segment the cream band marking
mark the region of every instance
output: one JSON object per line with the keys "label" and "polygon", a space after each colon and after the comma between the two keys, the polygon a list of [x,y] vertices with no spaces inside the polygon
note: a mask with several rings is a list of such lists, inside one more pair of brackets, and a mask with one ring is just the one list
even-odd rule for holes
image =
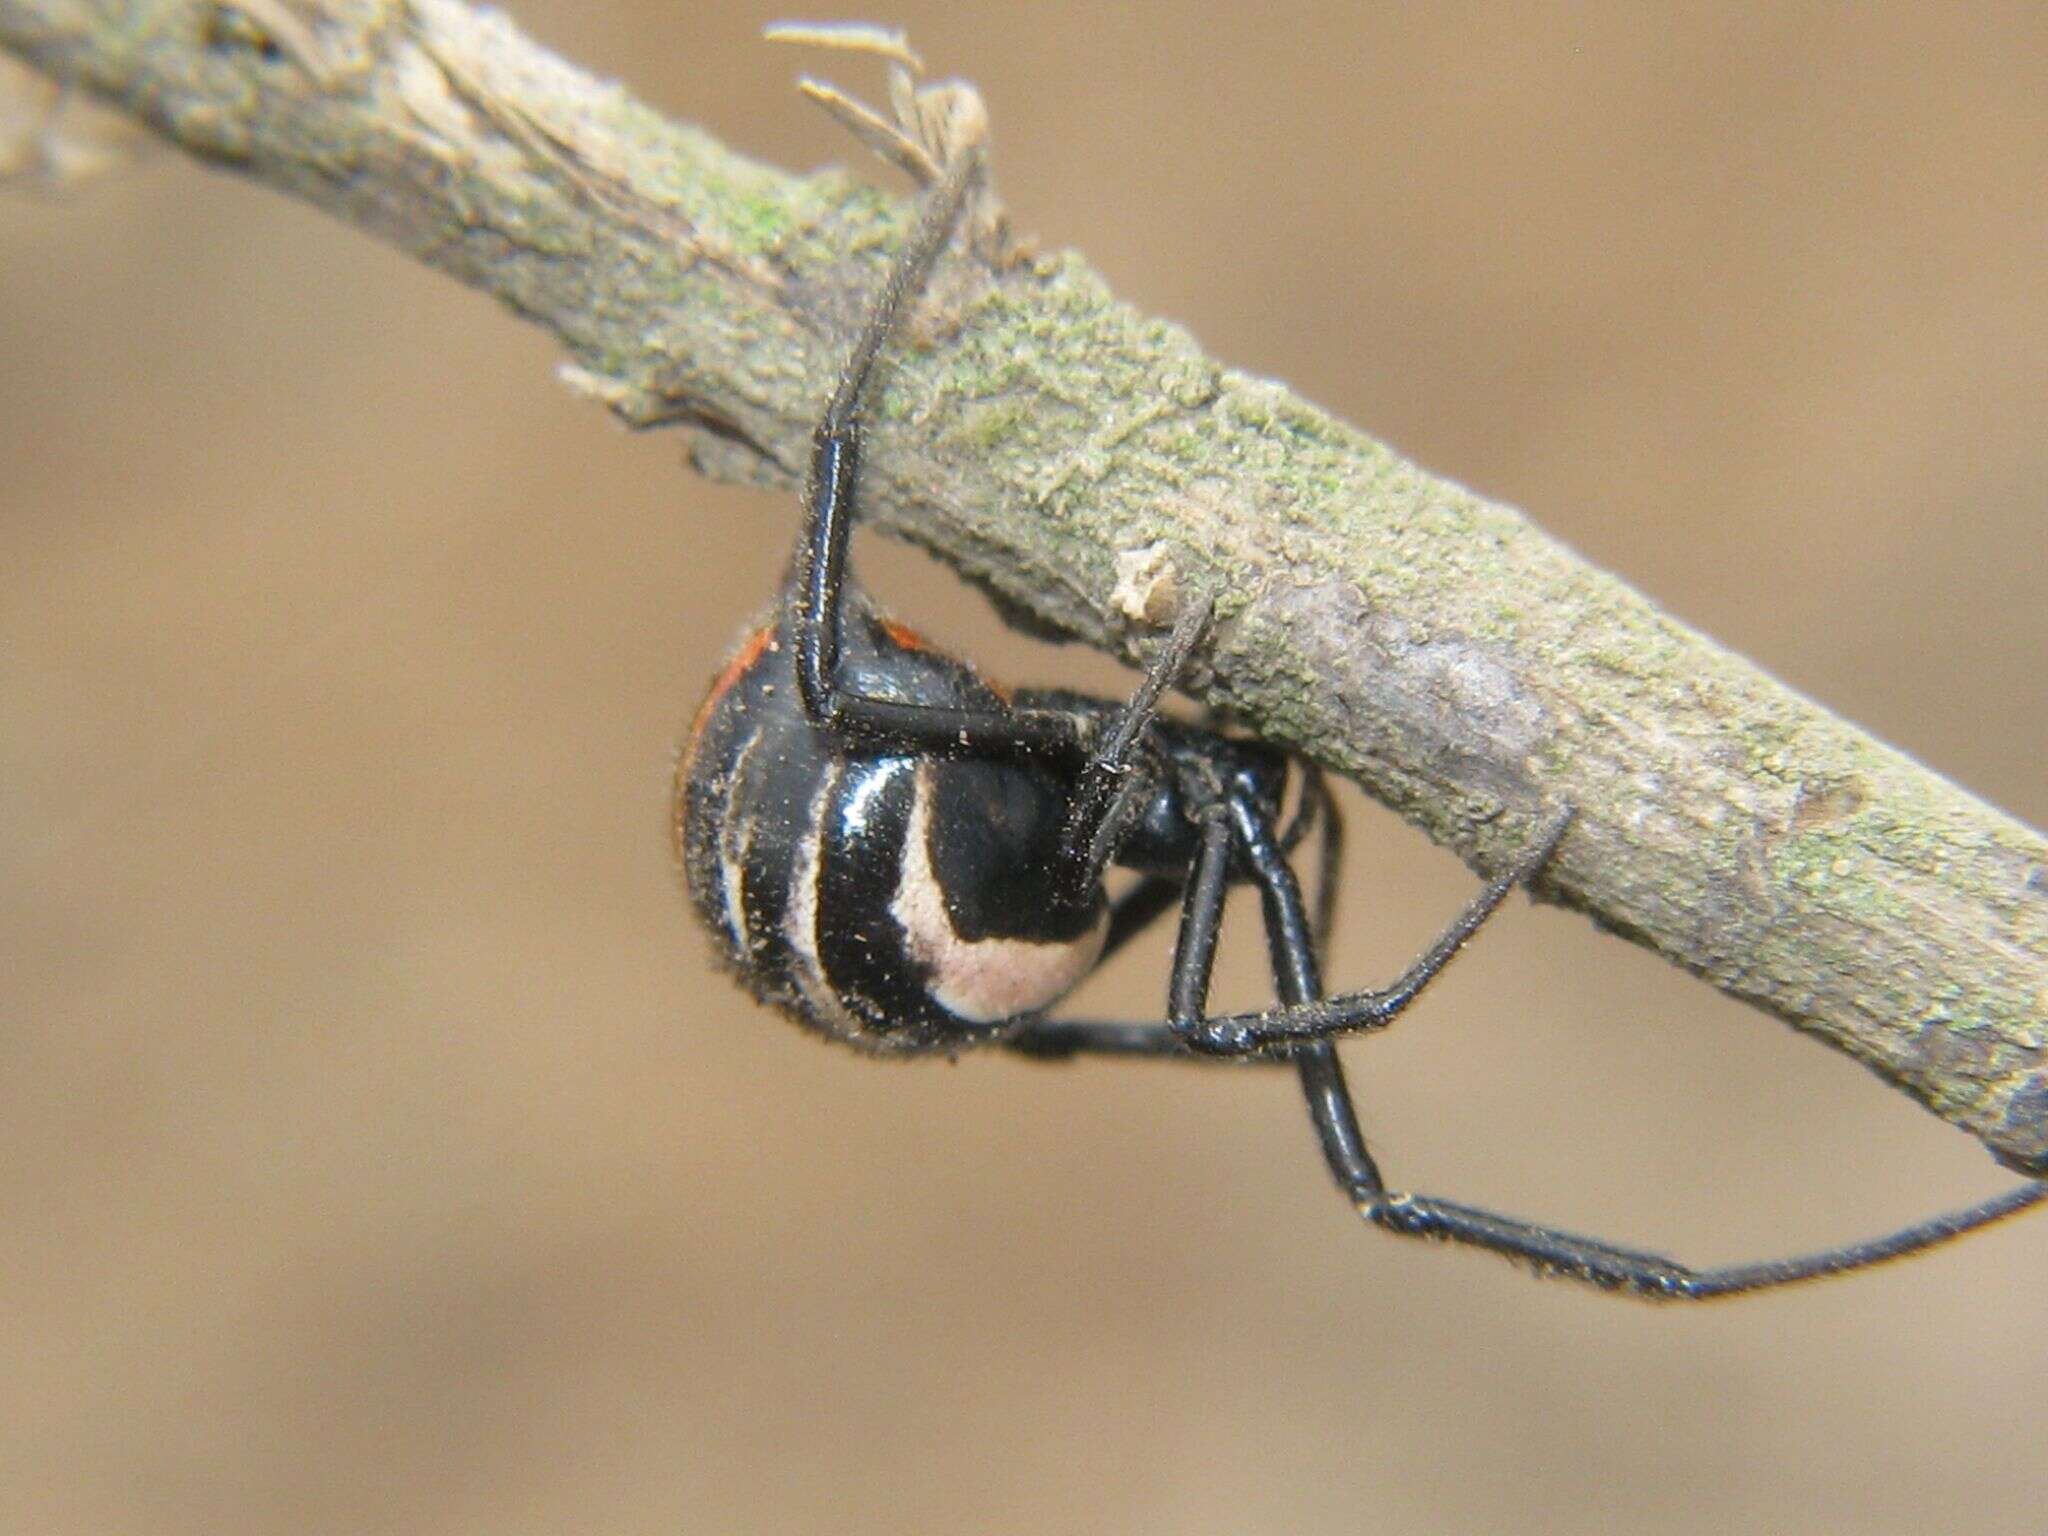
{"label": "cream band marking", "polygon": [[957,1017],[975,1023],[992,1023],[1043,1010],[1071,989],[1096,964],[1107,933],[1106,912],[1089,932],[1074,940],[1046,943],[1004,938],[965,940],[954,930],[930,856],[931,770],[927,765],[918,772],[898,887],[890,910],[904,931],[907,952],[929,972],[928,992],[939,1005]]}

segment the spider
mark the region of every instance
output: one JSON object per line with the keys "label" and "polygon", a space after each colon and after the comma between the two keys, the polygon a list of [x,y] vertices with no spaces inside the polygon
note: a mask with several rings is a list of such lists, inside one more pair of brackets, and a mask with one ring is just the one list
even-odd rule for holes
{"label": "spider", "polygon": [[[755,995],[823,1034],[875,1054],[949,1054],[988,1045],[1046,1060],[1089,1054],[1271,1063],[1297,1072],[1328,1171],[1365,1219],[1389,1232],[1467,1244],[1603,1290],[1654,1299],[1711,1299],[1852,1271],[1938,1245],[2044,1200],[2041,1181],[1860,1243],[1759,1263],[1705,1269],[1452,1201],[1389,1189],[1367,1149],[1334,1045],[1337,1037],[1385,1028],[1412,1003],[1516,887],[1538,875],[1569,828],[1570,811],[1560,812],[1389,987],[1325,996],[1318,966],[1342,835],[1340,817],[1316,768],[1270,745],[1162,716],[1158,705],[1200,641],[1209,609],[1191,601],[1133,696],[1125,703],[1055,690],[1005,692],[879,613],[848,572],[848,545],[857,503],[863,409],[878,356],[945,248],[979,171],[979,154],[965,151],[933,186],[915,231],[894,259],[816,429],[800,534],[778,609],[736,652],[711,686],[679,756],[673,826],[689,890],[730,965]],[[1177,904],[1179,923],[1163,1023],[1056,1020],[1045,1012],[1107,956]],[[1214,1015],[1205,1006],[1226,893],[1247,883],[1258,891],[1279,1004],[1260,1012]],[[1289,856],[1313,832],[1321,846],[1318,898],[1306,902]],[[1112,864],[1137,878],[1115,902],[1104,885]]]}

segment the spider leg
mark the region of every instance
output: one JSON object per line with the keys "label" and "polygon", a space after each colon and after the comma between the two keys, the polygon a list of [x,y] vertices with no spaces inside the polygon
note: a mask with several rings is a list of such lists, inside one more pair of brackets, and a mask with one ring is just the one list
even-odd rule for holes
{"label": "spider leg", "polygon": [[[1367,1220],[1391,1233],[1456,1242],[1501,1254],[1541,1273],[1652,1300],[1703,1300],[1742,1294],[1861,1269],[1940,1245],[2048,1200],[2048,1180],[2021,1185],[1972,1206],[1938,1215],[1866,1241],[1764,1262],[1695,1269],[1671,1259],[1440,1198],[1390,1191],[1366,1148],[1335,1046],[1325,1038],[1295,1043],[1291,1051],[1327,1165],[1340,1187]],[[1262,896],[1277,987],[1285,1003],[1298,1006],[1314,1002],[1320,989],[1311,928],[1294,875],[1284,860],[1261,859],[1255,848],[1246,850]],[[1231,805],[1239,829],[1252,822],[1254,843],[1277,843],[1255,805],[1238,796]]]}
{"label": "spider leg", "polygon": [[[1236,1054],[1384,1028],[1403,1012],[1452,959],[1515,887],[1534,877],[1546,863],[1571,822],[1569,809],[1557,818],[1518,860],[1490,883],[1393,984],[1385,988],[1323,997],[1316,988],[1299,1000],[1290,1000],[1283,989],[1281,1007],[1258,1012],[1191,1019],[1187,1024],[1190,1047],[1209,1053]],[[1281,879],[1293,883],[1283,847],[1256,804],[1241,795],[1228,800],[1245,859],[1264,891]],[[1317,927],[1325,925],[1319,911]]]}
{"label": "spider leg", "polygon": [[[1047,1019],[1033,1021],[1003,1041],[1008,1049],[1037,1060],[1066,1060],[1083,1054],[1261,1065],[1290,1065],[1289,1056],[1264,1050],[1231,1057],[1193,1052],[1184,1029],[1170,1024]],[[1343,820],[1319,772],[1304,768],[1301,804],[1281,838],[1283,848],[1292,849],[1313,829],[1318,835],[1319,849],[1312,935],[1317,955],[1327,945],[1341,863]],[[1226,887],[1212,879],[1210,886],[1197,885],[1194,897],[1215,911],[1194,926],[1196,942],[1176,945],[1176,990],[1184,1000],[1192,998],[1198,1016],[1213,961],[1216,927]],[[1184,896],[1182,881],[1151,875],[1127,892],[1112,909],[1105,958]],[[1210,854],[1209,859],[1229,873],[1223,854]]]}
{"label": "spider leg", "polygon": [[1281,850],[1290,856],[1310,829],[1318,833],[1318,858],[1316,896],[1311,908],[1318,960],[1325,958],[1334,923],[1336,895],[1342,866],[1344,831],[1342,816],[1321,770],[1309,764],[1300,765],[1302,787],[1299,807],[1280,837]]}
{"label": "spider leg", "polygon": [[805,530],[791,578],[791,614],[799,688],[808,718],[837,732],[952,754],[985,752],[1052,755],[1078,761],[1086,752],[1081,723],[1065,713],[925,705],[870,695],[841,684],[839,673],[849,576],[847,567],[862,449],[862,410],[877,355],[944,249],[981,166],[977,151],[957,158],[929,195],[917,228],[898,254],[858,338],[838,386],[814,432],[811,466],[804,496]]}
{"label": "spider leg", "polygon": [[1202,822],[1197,855],[1185,887],[1162,877],[1147,878],[1128,894],[1111,921],[1111,934],[1120,942],[1143,926],[1136,920],[1125,923],[1119,936],[1117,917],[1124,907],[1149,918],[1161,914],[1177,894],[1181,900],[1181,918],[1169,988],[1169,1012],[1175,1022],[1135,1024],[1082,1021],[1034,1020],[1003,1041],[1010,1050],[1039,1059],[1063,1059],[1084,1053],[1193,1059],[1180,1020],[1184,1012],[1198,1017],[1207,994],[1231,867],[1231,829],[1219,806]]}
{"label": "spider leg", "polygon": [[1288,1066],[1288,1057],[1271,1054],[1256,1054],[1240,1057],[1203,1056],[1190,1052],[1182,1036],[1163,1023],[1083,1020],[1035,1020],[1001,1042],[1007,1049],[1032,1060],[1065,1061],[1084,1054],[1130,1058],[1165,1059],[1208,1065],[1218,1063],[1240,1066]]}
{"label": "spider leg", "polygon": [[1341,1188],[1367,1220],[1394,1234],[1453,1242],[1494,1252],[1544,1275],[1570,1279],[1598,1289],[1654,1300],[1706,1300],[1744,1294],[1863,1269],[1947,1243],[2048,1200],[2048,1181],[2020,1185],[1974,1205],[1946,1212],[1872,1239],[1769,1261],[1696,1269],[1666,1256],[1628,1248],[1437,1197],[1389,1191],[1366,1150],[1334,1046],[1326,1040],[1295,1047],[1295,1058],[1325,1159]]}
{"label": "spider leg", "polygon": [[[1318,834],[1317,894],[1313,909],[1318,954],[1327,946],[1341,867],[1343,840],[1342,818],[1319,771],[1305,766],[1302,770],[1302,802],[1282,837],[1282,845],[1290,853],[1311,830]],[[1154,874],[1143,877],[1112,904],[1107,935],[1098,964],[1106,961],[1182,899],[1185,882],[1178,877]]]}
{"label": "spider leg", "polygon": [[1150,786],[1131,761],[1143,737],[1156,720],[1163,694],[1178,678],[1206,628],[1213,610],[1206,596],[1185,604],[1163,649],[1152,661],[1131,698],[1111,717],[1097,739],[1080,774],[1061,852],[1080,885],[1095,885],[1108,864],[1134,801]]}

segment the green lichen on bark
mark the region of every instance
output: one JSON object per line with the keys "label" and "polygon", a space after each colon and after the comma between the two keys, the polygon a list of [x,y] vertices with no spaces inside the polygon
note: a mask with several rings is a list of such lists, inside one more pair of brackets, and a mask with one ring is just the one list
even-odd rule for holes
{"label": "green lichen on bark", "polygon": [[[1117,555],[1165,543],[1182,582],[1215,593],[1219,613],[1197,689],[1259,732],[1346,773],[1475,863],[1496,862],[1564,801],[1579,817],[1543,882],[1546,893],[1863,1060],[2021,1169],[2048,1174],[2048,845],[2037,835],[1796,695],[1575,557],[1516,514],[1422,470],[1283,390],[1211,363],[1183,330],[1120,305],[1076,256],[989,266],[959,255],[947,263],[885,373],[865,492],[870,520],[935,551],[1035,624],[1134,656],[1157,639],[1113,601]],[[192,152],[315,202],[550,327],[573,361],[572,382],[631,422],[692,432],[700,468],[786,488],[801,475],[811,422],[908,208],[837,173],[802,178],[754,163],[535,48],[504,19],[451,0],[0,0],[0,45],[58,78],[80,82]]]}

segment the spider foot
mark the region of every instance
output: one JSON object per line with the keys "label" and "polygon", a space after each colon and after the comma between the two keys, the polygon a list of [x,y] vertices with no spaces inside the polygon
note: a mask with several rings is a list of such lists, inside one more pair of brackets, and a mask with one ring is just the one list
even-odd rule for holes
{"label": "spider foot", "polygon": [[831,83],[808,75],[799,78],[798,88],[879,157],[899,167],[923,189],[937,184],[963,155],[979,152],[985,164],[965,225],[967,239],[978,256],[997,265],[1009,265],[1027,254],[1012,243],[1004,210],[989,185],[986,166],[991,124],[986,104],[973,84],[957,80],[920,84],[924,63],[902,32],[864,23],[824,24],[777,23],[763,30],[766,40],[829,48],[887,60],[888,111],[869,105]]}

